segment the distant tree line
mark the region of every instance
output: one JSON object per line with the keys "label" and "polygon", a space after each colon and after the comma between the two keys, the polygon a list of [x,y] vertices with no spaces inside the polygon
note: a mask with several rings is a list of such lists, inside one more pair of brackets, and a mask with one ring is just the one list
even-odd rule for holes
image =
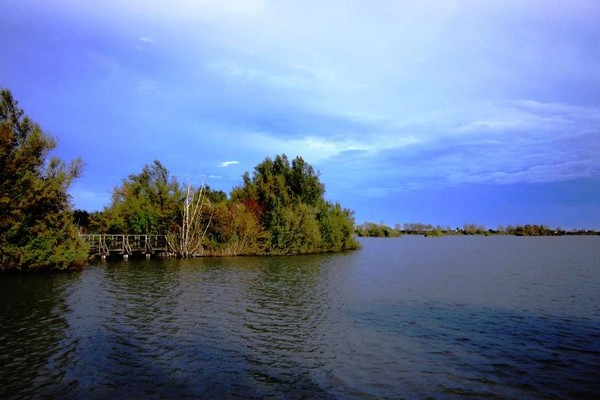
{"label": "distant tree line", "polygon": [[489,229],[481,225],[470,223],[465,224],[461,227],[452,228],[448,226],[444,226],[420,223],[411,223],[397,224],[392,228],[382,223],[366,222],[357,226],[356,231],[356,235],[364,237],[396,237],[404,234],[415,235],[433,236],[456,235],[503,235],[526,236],[552,236],[575,235],[599,235],[600,231],[592,230],[577,229],[571,230],[566,230],[559,228],[551,228],[545,225],[516,225],[500,226],[496,229]]}
{"label": "distant tree line", "polygon": [[255,167],[252,175],[244,173],[242,185],[233,189],[228,197],[225,192],[202,185],[181,184],[158,160],[143,167],[140,173],[129,175],[113,192],[111,202],[104,210],[91,213],[83,210],[72,210],[67,188],[81,174],[81,160],[67,164],[47,154],[55,147],[56,141],[26,116],[8,89],[0,91],[0,271],[25,270],[29,271],[79,269],[85,265],[90,250],[79,233],[150,234],[165,235],[173,253],[182,257],[205,255],[285,255],[343,251],[359,248],[354,233],[354,218],[351,210],[324,199],[325,188],[314,169],[299,156],[290,161],[285,154],[266,159]]}
{"label": "distant tree line", "polygon": [[371,222],[366,222],[361,224],[356,227],[356,234],[360,237],[397,237],[402,234],[401,230],[388,226],[383,223],[378,224]]}

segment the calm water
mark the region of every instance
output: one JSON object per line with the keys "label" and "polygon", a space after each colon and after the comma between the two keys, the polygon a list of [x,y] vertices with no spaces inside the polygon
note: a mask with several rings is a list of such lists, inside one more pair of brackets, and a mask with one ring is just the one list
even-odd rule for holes
{"label": "calm water", "polygon": [[99,262],[77,274],[0,275],[0,398],[144,398],[276,398],[280,399],[359,398],[455,399],[463,398],[520,399],[597,398],[600,391],[600,237],[521,238],[509,237],[396,238],[363,240],[363,250],[344,254],[283,258],[236,258]]}

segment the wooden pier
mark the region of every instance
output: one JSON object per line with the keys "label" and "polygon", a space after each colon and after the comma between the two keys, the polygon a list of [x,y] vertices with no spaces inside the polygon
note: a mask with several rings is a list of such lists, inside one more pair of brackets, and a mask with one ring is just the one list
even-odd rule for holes
{"label": "wooden pier", "polygon": [[81,236],[90,246],[90,254],[99,256],[104,258],[113,254],[118,254],[126,258],[134,254],[143,254],[147,257],[157,254],[169,253],[170,249],[165,235],[141,235],[119,234],[82,234]]}

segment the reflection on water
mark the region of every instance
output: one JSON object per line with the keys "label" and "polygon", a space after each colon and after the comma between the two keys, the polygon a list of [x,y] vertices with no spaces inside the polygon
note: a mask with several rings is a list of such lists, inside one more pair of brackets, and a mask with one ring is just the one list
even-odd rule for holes
{"label": "reflection on water", "polygon": [[598,238],[445,238],[405,237],[397,239],[365,240],[363,250],[346,254],[293,257],[252,257],[181,260],[160,260],[99,263],[77,274],[7,275],[0,278],[0,398],[224,398],[491,398],[589,398],[600,390],[596,377],[600,375],[600,245]]}
{"label": "reflection on water", "polygon": [[7,398],[13,395],[30,393],[31,388],[36,388],[39,394],[54,389],[56,383],[64,380],[64,371],[61,367],[72,350],[76,339],[67,335],[68,325],[65,317],[70,311],[66,302],[69,287],[77,280],[77,276],[71,275],[37,274],[10,274],[0,277],[0,398]]}

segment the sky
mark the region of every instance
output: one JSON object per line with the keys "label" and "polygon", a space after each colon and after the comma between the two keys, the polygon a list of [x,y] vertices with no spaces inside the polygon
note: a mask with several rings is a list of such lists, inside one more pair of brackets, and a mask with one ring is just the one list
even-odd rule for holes
{"label": "sky", "polygon": [[176,0],[172,1],[110,0],[0,0],[0,87],[10,89],[26,113],[59,142],[53,154],[67,161],[79,157],[84,160],[84,172],[70,190],[74,207],[90,211],[101,210],[110,203],[112,190],[127,177],[158,158],[181,183],[206,184],[226,192],[242,182],[241,175],[268,157],[284,153],[290,158],[300,155],[317,170],[326,188],[326,198],[354,210],[357,223],[368,221],[388,223],[420,222],[455,227],[471,222],[495,229],[498,225],[541,224],[568,229],[600,229],[600,2],[596,0],[409,1],[397,0]]}

